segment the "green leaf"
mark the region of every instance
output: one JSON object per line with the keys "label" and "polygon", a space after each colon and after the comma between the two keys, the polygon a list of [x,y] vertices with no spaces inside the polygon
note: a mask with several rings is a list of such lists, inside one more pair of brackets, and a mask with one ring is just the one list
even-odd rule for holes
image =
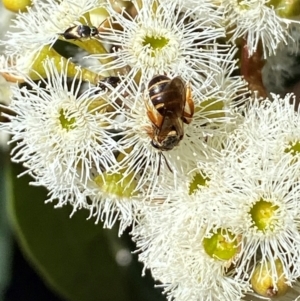
{"label": "green leaf", "polygon": [[0,252],[1,256],[0,265],[0,301],[4,300],[4,296],[7,288],[11,279],[12,269],[11,265],[12,261],[13,243],[12,235],[8,217],[6,205],[7,205],[6,199],[8,198],[8,191],[6,183],[6,173],[9,160],[8,152],[2,149],[0,145],[0,206]]}
{"label": "green leaf", "polygon": [[56,291],[67,299],[74,301],[96,301],[100,300],[111,301],[131,301],[129,288],[126,286],[125,275],[115,261],[111,252],[109,239],[105,233],[110,230],[103,230],[101,224],[95,225],[94,220],[86,220],[89,212],[85,210],[79,210],[73,217],[69,218],[72,209],[69,205],[63,208],[55,209],[53,204],[45,204],[47,191],[40,187],[29,186],[28,182],[32,179],[27,175],[17,179],[17,175],[23,171],[21,165],[13,165],[12,174],[12,198],[9,205],[11,218],[20,244],[24,252],[49,285]]}

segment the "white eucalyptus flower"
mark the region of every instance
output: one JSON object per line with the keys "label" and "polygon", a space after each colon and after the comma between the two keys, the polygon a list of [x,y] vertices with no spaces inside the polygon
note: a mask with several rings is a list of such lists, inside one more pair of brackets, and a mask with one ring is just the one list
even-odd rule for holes
{"label": "white eucalyptus flower", "polygon": [[244,112],[245,117],[245,121],[236,132],[233,139],[237,149],[243,147],[244,149],[240,154],[245,154],[247,150],[250,154],[258,156],[258,160],[269,158],[275,163],[281,160],[284,155],[288,155],[293,164],[299,166],[299,160],[298,160],[300,149],[300,133],[299,135],[300,125],[299,107],[294,94],[288,94],[283,98],[277,95],[271,94],[271,99],[263,101],[260,99],[255,99],[239,109]]}
{"label": "white eucalyptus flower", "polygon": [[117,144],[110,136],[108,124],[109,113],[105,112],[105,103],[98,102],[99,97],[96,93],[97,88],[90,88],[84,92],[80,93],[81,81],[81,73],[79,69],[72,82],[68,82],[67,73],[68,64],[60,66],[61,72],[57,71],[56,66],[53,60],[47,60],[44,64],[47,80],[42,79],[37,83],[29,79],[26,80],[27,87],[12,87],[13,100],[8,109],[14,113],[7,116],[11,121],[1,125],[2,129],[12,135],[11,142],[17,142],[12,151],[12,160],[16,162],[23,162],[31,175],[39,181],[39,177],[53,178],[53,183],[59,183],[58,178],[62,181],[75,178],[81,181],[83,185],[91,178],[90,172],[93,168],[100,174],[115,163],[114,152],[117,148]]}
{"label": "white eucalyptus flower", "polygon": [[231,35],[231,41],[234,41],[238,38],[244,38],[250,55],[252,55],[257,49],[259,43],[262,42],[263,52],[265,58],[275,53],[278,45],[281,42],[286,43],[287,39],[289,36],[287,28],[293,21],[277,16],[273,7],[268,5],[269,0],[245,0],[241,1],[233,0],[222,0],[220,8],[224,13],[224,21]]}
{"label": "white eucalyptus flower", "polygon": [[18,14],[11,27],[13,31],[7,33],[7,39],[1,43],[5,44],[7,54],[21,54],[25,51],[37,51],[47,45],[53,45],[60,33],[62,33],[77,22],[80,23],[80,19],[85,17],[85,14],[99,6],[99,0],[81,0],[77,1],[71,0],[62,0],[58,1],[48,0],[46,1],[34,1],[34,5],[28,8],[28,12]]}
{"label": "white eucalyptus flower", "polygon": [[89,200],[88,201],[90,213],[90,217],[95,217],[97,224],[100,220],[105,228],[112,228],[117,221],[119,221],[119,235],[121,235],[124,230],[135,221],[135,214],[138,206],[142,201],[146,197],[136,192],[136,180],[130,175],[125,175],[120,172],[112,172],[104,175],[104,177],[100,176],[95,176],[93,180],[89,181],[85,187],[84,194]]}
{"label": "white eucalyptus flower", "polygon": [[[290,163],[289,156],[285,155],[280,162],[276,163],[272,162],[269,158],[265,158],[259,163],[251,161],[254,159],[248,158],[252,165],[252,170],[248,161],[247,168],[241,168],[241,164],[237,162],[232,162],[226,165],[226,160],[220,163],[220,167],[223,162],[224,170],[218,169],[223,178],[222,182],[215,183],[215,203],[221,203],[227,220],[228,228],[234,229],[234,233],[239,233],[242,238],[241,250],[236,270],[238,276],[246,279],[253,274],[253,266],[258,262],[272,262],[279,258],[283,266],[284,277],[289,284],[295,281],[299,276],[300,271],[298,267],[300,258],[299,209],[299,194],[300,190],[299,181],[299,172],[297,167]],[[275,284],[277,275],[274,269],[272,269],[273,277]],[[215,179],[211,179],[212,184]]]}
{"label": "white eucalyptus flower", "polygon": [[[160,281],[169,301],[239,301],[252,292],[251,279],[257,267],[270,264],[269,273],[276,286],[278,278],[275,262],[280,260],[286,284],[299,291],[300,264],[300,207],[299,202],[300,184],[300,124],[298,104],[292,94],[281,98],[275,95],[265,100],[250,97],[247,83],[238,75],[237,48],[227,44],[226,33],[232,43],[244,38],[249,55],[253,55],[261,43],[264,57],[272,55],[293,36],[299,43],[296,31],[298,23],[281,17],[268,0],[173,0],[137,0],[127,1],[91,0],[33,0],[33,6],[25,13],[18,14],[5,41],[0,42],[4,49],[4,55],[0,57],[0,89],[11,102],[2,107],[9,111],[3,115],[6,120],[0,124],[0,129],[11,135],[12,160],[23,164],[33,179],[32,185],[46,187],[49,192],[47,202],[53,202],[57,208],[71,203],[73,209],[72,214],[81,209],[87,210],[91,218],[109,228],[119,221],[119,235],[131,224],[133,239],[136,243],[140,259],[156,280]],[[66,30],[81,24],[97,27],[94,37],[64,40],[72,44],[73,61],[65,59],[52,47],[58,39],[62,39]],[[150,94],[149,87],[154,76],[164,77],[172,86],[159,81]],[[265,70],[276,70],[271,58]]]}
{"label": "white eucalyptus flower", "polygon": [[[213,235],[214,231],[223,225],[221,210],[217,212],[210,211],[210,206],[213,201],[214,191],[210,189],[209,184],[203,186],[193,192],[183,184],[178,186],[164,203],[160,204],[155,203],[141,211],[138,221],[132,232],[133,238],[137,243],[139,258],[144,264],[145,268],[149,268],[154,278],[162,283],[161,285],[170,300],[186,301],[191,300],[195,301],[208,300],[212,301],[223,300],[239,300],[249,288],[247,282],[241,279],[237,279],[227,270],[230,265],[230,260],[214,257],[207,247],[206,237]],[[238,252],[238,242],[234,242],[234,251],[229,258]]]}
{"label": "white eucalyptus flower", "polygon": [[[192,19],[196,18],[204,20],[206,25],[210,25],[214,27],[220,27],[222,23],[222,15],[220,11],[218,10],[218,6],[217,2],[214,2],[210,0],[200,0],[202,1],[194,0],[176,0],[178,4],[182,11],[182,15],[184,11],[193,11],[192,15]],[[165,5],[169,5],[171,4],[167,0],[163,0],[160,2],[165,2]]]}
{"label": "white eucalyptus flower", "polygon": [[[189,9],[185,7],[177,1],[168,2],[164,1],[157,2],[152,0],[144,0],[141,7],[138,1],[132,1],[137,13],[133,17],[125,11],[118,13],[108,4],[107,9],[111,17],[110,20],[111,26],[100,33],[100,40],[109,44],[112,48],[112,53],[93,55],[97,58],[111,60],[98,71],[107,70],[111,70],[117,72],[122,69],[129,69],[127,76],[133,78],[137,75],[141,77],[141,84],[147,83],[153,76],[158,74],[179,75],[186,81],[191,81],[193,85],[199,85],[209,77],[212,70],[219,70],[216,62],[220,60],[221,54],[227,48],[219,46],[218,53],[216,47],[216,39],[220,37],[224,36],[224,30],[220,27],[213,27],[210,21],[215,19],[211,12],[205,18],[200,18],[197,14],[199,6],[193,9]],[[210,70],[207,65],[208,60],[214,61],[215,65],[210,64]],[[118,24],[117,28],[113,27]]]}
{"label": "white eucalyptus flower", "polygon": [[[236,262],[236,277],[247,279],[251,276],[257,263],[265,264],[269,262],[274,262],[279,259],[283,267],[283,271],[286,281],[290,286],[299,276],[300,271],[298,268],[300,256],[299,231],[299,180],[298,145],[297,138],[291,139],[292,135],[297,135],[298,113],[294,111],[295,106],[288,101],[292,100],[289,95],[284,100],[274,96],[273,102],[256,100],[253,104],[248,104],[249,108],[244,110],[244,123],[240,124],[224,142],[223,147],[223,156],[216,157],[216,161],[212,163],[203,163],[203,168],[210,180],[210,186],[214,191],[212,210],[223,215],[223,220],[227,228],[241,236],[241,250]],[[277,280],[275,265],[271,265],[271,274],[274,284]]]}
{"label": "white eucalyptus flower", "polygon": [[17,82],[21,83],[25,81],[24,75],[29,75],[31,71],[31,68],[36,52],[31,52],[27,51],[26,53],[25,50],[22,54],[14,55],[1,55],[0,58],[0,72],[5,79],[9,82]]}

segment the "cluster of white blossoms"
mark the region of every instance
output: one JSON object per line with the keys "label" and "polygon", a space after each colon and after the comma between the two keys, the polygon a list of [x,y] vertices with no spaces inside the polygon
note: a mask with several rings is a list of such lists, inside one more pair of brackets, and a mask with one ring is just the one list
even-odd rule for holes
{"label": "cluster of white blossoms", "polygon": [[11,103],[3,108],[1,130],[11,135],[12,161],[22,163],[33,179],[32,185],[45,186],[49,192],[47,201],[55,203],[55,208],[71,204],[74,212],[86,208],[97,222],[101,220],[108,229],[118,221],[120,235],[129,225],[141,260],[164,289],[169,301],[196,301],[271,300],[274,296],[284,300],[294,300],[299,295],[300,259],[300,126],[299,103],[292,94],[281,97],[271,93],[269,100],[261,78],[263,59],[276,55],[276,49],[293,40],[288,26],[298,26],[296,19],[300,14],[298,1],[236,0],[135,0],[129,1],[89,0],[35,0],[26,12],[17,14],[11,30],[0,44],[5,48],[0,60],[0,74]]}

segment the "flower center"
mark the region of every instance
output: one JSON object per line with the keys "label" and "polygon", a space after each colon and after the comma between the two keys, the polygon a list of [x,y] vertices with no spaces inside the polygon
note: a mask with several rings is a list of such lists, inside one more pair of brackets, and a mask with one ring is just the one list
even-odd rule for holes
{"label": "flower center", "polygon": [[209,180],[209,178],[199,173],[196,173],[193,178],[189,185],[189,195],[191,195],[201,188],[201,186],[205,186]]}
{"label": "flower center", "polygon": [[169,39],[166,38],[162,36],[159,37],[155,36],[156,37],[152,36],[146,35],[143,42],[143,46],[145,46],[149,45],[149,47],[153,50],[151,54],[153,56],[155,55],[155,51],[158,50],[162,49],[164,47],[169,43]]}
{"label": "flower center", "polygon": [[300,141],[295,141],[297,142],[290,142],[288,146],[285,150],[285,153],[290,153],[294,156],[300,153]]}
{"label": "flower center", "polygon": [[224,109],[225,105],[224,101],[219,99],[211,98],[209,99],[204,100],[198,105],[200,106],[195,107],[195,110],[196,112],[200,111],[202,115],[209,119],[215,119],[225,117],[226,114]]}
{"label": "flower center", "polygon": [[269,229],[273,231],[275,227],[275,223],[277,219],[273,217],[276,216],[276,211],[277,211],[279,207],[271,202],[260,199],[259,201],[254,204],[249,213],[250,213],[252,219],[253,225],[257,227],[258,229],[259,230],[264,232]]}
{"label": "flower center", "polygon": [[237,0],[236,3],[238,8],[242,11],[247,10],[249,9],[249,5],[247,3],[246,4],[244,0]]}
{"label": "flower center", "polygon": [[97,176],[94,180],[96,184],[100,187],[102,191],[108,194],[112,194],[118,197],[123,198],[129,198],[135,195],[136,181],[134,180],[132,175],[129,175],[125,176],[121,173],[116,173],[110,174],[104,173],[103,176]]}
{"label": "flower center", "polygon": [[66,129],[67,131],[75,129],[75,124],[74,124],[76,120],[75,117],[73,117],[69,118],[63,108],[62,110],[61,108],[60,113],[59,120],[61,124],[62,128]]}
{"label": "flower center", "polygon": [[209,237],[204,238],[203,242],[203,246],[205,250],[205,251],[210,257],[215,258],[221,260],[229,260],[235,256],[238,250],[238,240],[236,236],[229,231],[225,229],[218,229],[216,233]]}
{"label": "flower center", "polygon": [[131,41],[130,49],[132,53],[132,59],[136,60],[135,64],[132,60],[130,64],[134,64],[145,70],[144,68],[157,68],[156,72],[160,72],[175,61],[180,55],[180,36],[166,28],[162,26],[154,25],[146,27],[141,26],[134,34]]}

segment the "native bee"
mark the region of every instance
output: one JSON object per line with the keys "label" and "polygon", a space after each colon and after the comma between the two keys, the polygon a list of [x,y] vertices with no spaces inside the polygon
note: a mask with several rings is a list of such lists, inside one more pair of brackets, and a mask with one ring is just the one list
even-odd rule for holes
{"label": "native bee", "polygon": [[116,88],[120,82],[121,81],[120,77],[116,76],[108,76],[110,77],[106,77],[98,81],[97,85],[96,85],[99,89],[103,90],[107,90],[107,85],[113,86],[111,87]]}
{"label": "native bee", "polygon": [[172,150],[183,139],[184,133],[183,123],[189,124],[192,120],[194,112],[194,103],[191,94],[191,89],[189,84],[185,85],[185,84],[181,77],[177,76],[172,79],[164,75],[157,75],[151,79],[148,85],[148,98],[146,98],[146,104],[147,114],[152,124],[152,130],[148,133],[152,139],[151,143],[152,146],[162,151]]}
{"label": "native bee", "polygon": [[99,31],[97,27],[80,24],[81,25],[76,25],[68,28],[64,33],[61,33],[62,36],[66,39],[72,39],[76,40],[81,39],[94,37],[98,35],[99,33]]}

